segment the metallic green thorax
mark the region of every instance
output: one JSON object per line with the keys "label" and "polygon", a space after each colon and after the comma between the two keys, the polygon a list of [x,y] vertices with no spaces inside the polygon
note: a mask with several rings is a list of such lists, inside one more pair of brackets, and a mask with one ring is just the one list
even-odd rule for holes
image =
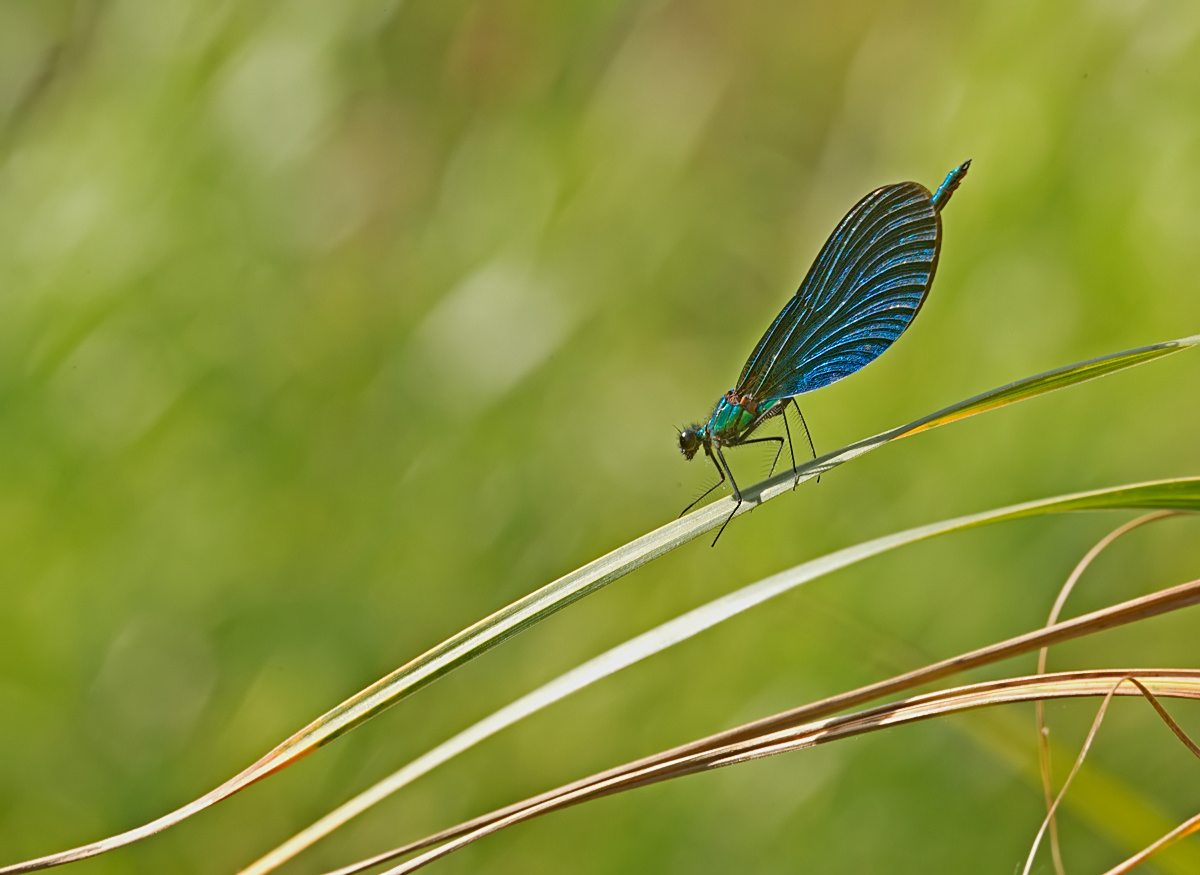
{"label": "metallic green thorax", "polygon": [[775,399],[751,409],[733,399],[731,392],[721,398],[715,408],[708,423],[699,431],[700,438],[706,443],[711,440],[722,446],[733,446],[747,438],[754,428],[770,415],[781,400]]}

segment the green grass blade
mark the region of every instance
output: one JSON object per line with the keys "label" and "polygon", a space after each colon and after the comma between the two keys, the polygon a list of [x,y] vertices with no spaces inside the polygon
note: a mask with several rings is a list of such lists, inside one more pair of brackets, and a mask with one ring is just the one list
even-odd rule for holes
{"label": "green grass blade", "polygon": [[262,875],[412,781],[506,727],[606,677],[692,637],[751,608],[817,578],[894,549],[945,534],[992,523],[1050,513],[1090,510],[1165,508],[1200,512],[1200,478],[1185,478],[1121,486],[1028,502],[939,522],[880,537],[812,560],[750,585],[696,608],[624,643],[562,675],[483,719],[348,801],[247,868],[240,875]]}
{"label": "green grass blade", "polygon": [[[626,544],[518,600],[455,635],[366,688],[309,724],[237,775],[192,802],[145,825],[108,838],[56,854],[1,868],[0,875],[15,875],[97,855],[155,834],[285,767],[507,639],[626,574],[721,524],[736,505],[725,497]],[[1200,344],[1199,335],[1112,354],[1037,375],[971,398],[910,423],[856,443],[800,466],[795,474],[785,472],[744,490],[740,514],[790,490],[793,482],[807,480],[893,440],[1122,370]]]}

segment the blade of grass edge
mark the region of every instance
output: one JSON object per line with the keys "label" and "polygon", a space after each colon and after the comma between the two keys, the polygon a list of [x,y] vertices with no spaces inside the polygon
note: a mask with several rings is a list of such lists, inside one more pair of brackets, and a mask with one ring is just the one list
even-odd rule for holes
{"label": "blade of grass edge", "polygon": [[1200,477],[1127,485],[1033,501],[935,523],[888,535],[825,555],[749,585],[699,607],[623,643],[564,674],[477,722],[341,805],[246,868],[238,875],[263,875],[405,785],[504,728],[597,681],[695,635],[746,610],[809,581],[887,551],[939,535],[996,522],[1047,513],[1107,509],[1164,509],[1200,511]]}
{"label": "blade of grass edge", "polygon": [[[718,526],[734,509],[734,501],[724,497],[630,542],[506,606],[451,637],[352,696],[275,747],[256,762],[207,793],[173,811],[134,829],[68,850],[0,868],[0,875],[16,875],[91,857],[140,840],[172,826],[302,758],[404,698],[534,624],[669,551]],[[1111,354],[1036,375],[986,392],[896,428],[848,446],[743,490],[743,500],[738,515],[790,490],[794,483],[805,481],[891,441],[1126,369],[1200,344],[1200,334]]]}

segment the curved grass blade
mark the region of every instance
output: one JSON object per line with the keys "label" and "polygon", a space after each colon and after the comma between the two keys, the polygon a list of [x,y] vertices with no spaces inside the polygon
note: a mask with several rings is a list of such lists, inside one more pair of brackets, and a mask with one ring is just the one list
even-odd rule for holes
{"label": "curved grass blade", "polygon": [[[1123,486],[1023,503],[914,528],[849,547],[810,561],[743,588],[686,613],[624,643],[562,675],[483,719],[354,797],[243,870],[241,875],[263,875],[407,784],[502,729],[603,678],[685,640],[748,609],[814,579],[892,549],[948,533],[1002,521],[1048,513],[1103,509],[1160,508],[1200,511],[1200,478],[1186,478]],[[842,698],[839,708],[850,707],[896,689],[875,687],[864,688],[867,698]],[[944,673],[965,670],[960,666]],[[1070,626],[1061,623],[1056,630]]]}
{"label": "curved grass blade", "polygon": [[514,602],[442,642],[350,698],[291,736],[250,766],[211,791],[176,810],[139,827],[74,849],[0,868],[0,875],[30,872],[97,855],[140,840],[172,826],[298,760],[418,690],[565,607],[723,523],[736,510],[740,514],[792,489],[793,484],[808,480],[891,441],[1013,403],[1123,370],[1200,344],[1200,334],[1112,354],[1037,375],[987,392],[901,426],[825,455],[797,468],[796,473],[782,473],[743,490],[740,508],[730,497],[718,500],[630,542]]}
{"label": "curved grass blade", "polygon": [[[380,875],[406,875],[470,843],[506,827],[553,810],[636,787],[823,744],[880,730],[989,706],[1040,700],[1118,695],[1141,696],[1144,691],[1121,681],[1133,679],[1155,696],[1200,699],[1200,670],[1117,669],[1067,672],[985,682],[922,695],[848,715],[824,719],[776,731],[759,732],[747,738],[685,754],[593,782],[588,786],[558,793],[463,834],[441,846],[385,871]],[[349,875],[362,869],[357,865],[327,875]]]}

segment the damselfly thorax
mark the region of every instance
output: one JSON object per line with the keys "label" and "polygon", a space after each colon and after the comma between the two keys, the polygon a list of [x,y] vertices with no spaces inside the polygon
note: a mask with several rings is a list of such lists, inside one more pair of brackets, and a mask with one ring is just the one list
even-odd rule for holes
{"label": "damselfly thorax", "polygon": [[730,390],[718,402],[708,422],[703,428],[704,433],[715,443],[722,446],[735,446],[743,442],[766,420],[783,411],[782,399],[773,399],[761,404],[750,394],[738,395],[735,390]]}

